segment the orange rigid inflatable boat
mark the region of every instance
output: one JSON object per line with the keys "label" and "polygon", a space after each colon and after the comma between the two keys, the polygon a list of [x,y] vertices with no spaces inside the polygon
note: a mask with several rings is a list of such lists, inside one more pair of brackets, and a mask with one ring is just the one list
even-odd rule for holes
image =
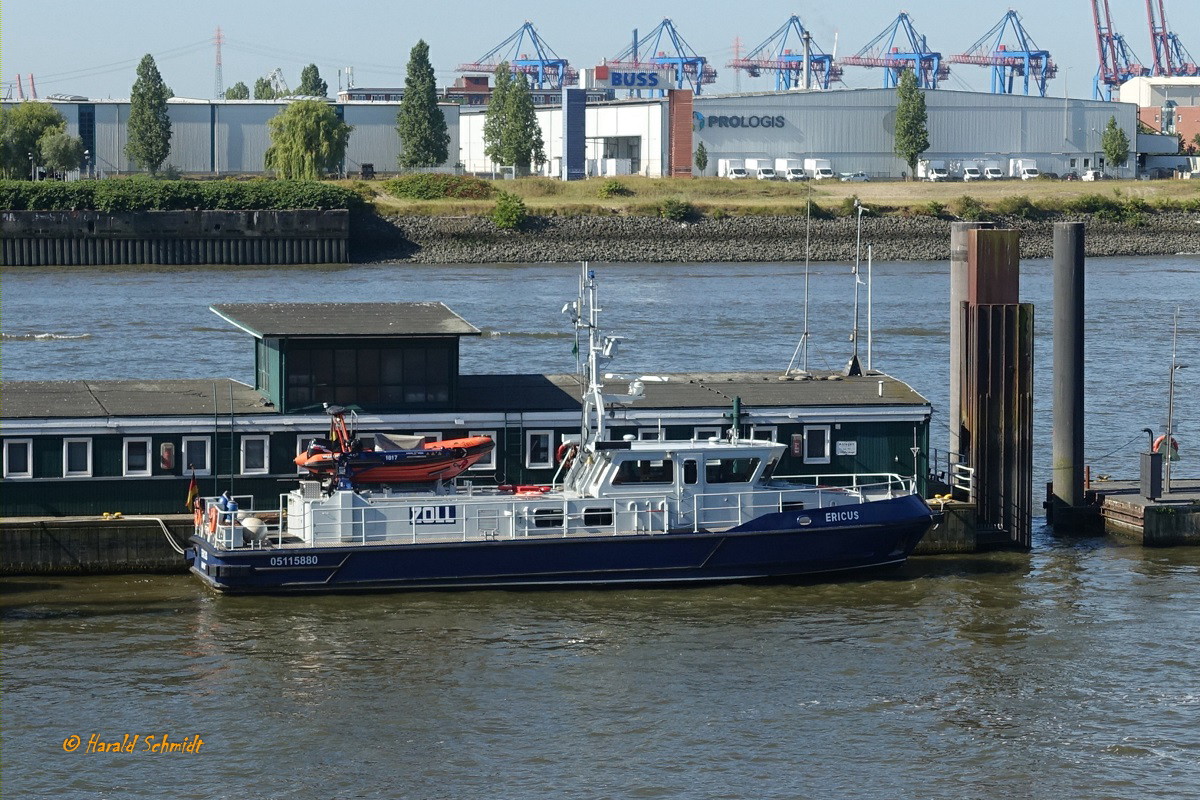
{"label": "orange rigid inflatable boat", "polygon": [[344,466],[347,476],[353,483],[393,483],[424,482],[455,477],[494,450],[494,443],[490,437],[469,437],[460,439],[429,442],[417,447],[398,449],[367,449],[354,446],[342,453],[316,443],[294,459],[297,465],[322,478],[329,478],[336,475],[340,461]]}
{"label": "orange rigid inflatable boat", "polygon": [[360,437],[353,434],[346,426],[343,409],[329,406],[331,424],[329,440],[317,440],[304,452],[297,455],[294,461],[298,466],[321,478],[346,478],[351,484],[417,483],[453,478],[493,451],[494,443],[490,437],[480,436],[430,442],[419,436],[376,434]]}

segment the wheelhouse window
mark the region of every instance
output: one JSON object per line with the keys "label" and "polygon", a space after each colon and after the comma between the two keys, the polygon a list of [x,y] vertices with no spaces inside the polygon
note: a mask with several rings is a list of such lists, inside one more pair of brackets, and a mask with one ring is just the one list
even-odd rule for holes
{"label": "wheelhouse window", "polygon": [[669,460],[656,461],[652,460],[628,460],[620,463],[613,481],[613,485],[650,484],[674,484],[674,479],[673,461]]}
{"label": "wheelhouse window", "polygon": [[125,438],[123,442],[123,475],[129,477],[146,477],[152,474],[150,455],[151,439],[147,438]]}
{"label": "wheelhouse window", "polygon": [[63,477],[90,477],[92,473],[92,440],[88,438],[66,438],[63,443]]}
{"label": "wheelhouse window", "polygon": [[761,460],[755,456],[754,458],[728,458],[716,460],[710,459],[706,460],[706,482],[710,484],[733,483],[745,483],[750,481],[757,470]]}
{"label": "wheelhouse window", "polygon": [[259,436],[243,436],[241,440],[241,473],[246,475],[259,474],[265,474],[269,472],[268,448],[268,436]]}
{"label": "wheelhouse window", "polygon": [[181,467],[185,475],[194,474],[198,476],[205,476],[211,474],[210,455],[210,441],[208,437],[184,437],[182,443],[182,458]]}
{"label": "wheelhouse window", "polygon": [[656,427],[654,428],[642,428],[638,430],[638,439],[642,441],[662,441],[664,438],[664,433],[662,428]]}
{"label": "wheelhouse window", "polygon": [[[478,471],[494,470],[496,466],[496,450],[494,447],[487,455],[480,459],[468,469]],[[478,437],[485,436],[491,438],[495,444],[497,439],[496,431],[492,430],[473,430],[468,432],[468,437]]]}
{"label": "wheelhouse window", "polygon": [[547,468],[553,466],[551,446],[553,431],[528,431],[525,438],[526,450],[525,467],[530,468]]}
{"label": "wheelhouse window", "polygon": [[6,439],[4,443],[3,462],[3,478],[32,478],[33,474],[32,461],[32,439]]}
{"label": "wheelhouse window", "polygon": [[830,426],[804,426],[803,431],[804,442],[803,463],[808,464],[831,464],[830,441]]}
{"label": "wheelhouse window", "polygon": [[721,438],[721,428],[713,426],[694,427],[693,435],[693,439],[700,441],[706,441],[711,438]]}

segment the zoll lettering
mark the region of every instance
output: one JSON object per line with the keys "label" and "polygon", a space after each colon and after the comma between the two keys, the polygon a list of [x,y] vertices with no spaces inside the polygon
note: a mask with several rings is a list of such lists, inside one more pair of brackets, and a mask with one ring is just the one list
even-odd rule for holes
{"label": "zoll lettering", "polygon": [[436,525],[447,524],[453,524],[456,520],[456,506],[419,506],[410,508],[410,521],[414,524],[432,524]]}

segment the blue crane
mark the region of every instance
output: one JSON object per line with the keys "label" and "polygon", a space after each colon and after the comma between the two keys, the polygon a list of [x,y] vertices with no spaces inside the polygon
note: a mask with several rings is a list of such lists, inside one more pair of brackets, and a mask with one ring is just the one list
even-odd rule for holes
{"label": "blue crane", "polygon": [[[941,53],[929,50],[925,37],[917,32],[908,14],[902,11],[891,26],[861,49],[857,54],[841,59],[839,63],[847,65],[885,68],[884,89],[898,85],[899,77],[903,71],[912,70],[916,75],[918,87],[936,89],[939,81],[949,76],[949,65],[943,62]],[[899,37],[906,45],[904,50],[896,43]]]}
{"label": "blue crane", "polygon": [[[1042,98],[1046,96],[1047,82],[1057,74],[1057,68],[1048,51],[1040,49],[1025,30],[1016,11],[1010,9],[996,25],[962,54],[955,55],[946,60],[951,63],[992,67],[991,93],[995,94],[1013,94],[1017,77],[1023,78],[1023,93],[1029,96],[1032,84]],[[1011,38],[1005,39],[1010,32]]]}
{"label": "blue crane", "polygon": [[467,73],[492,73],[500,63],[507,62],[513,73],[529,75],[533,87],[540,89],[548,88],[557,89],[577,83],[578,75],[577,70],[571,68],[567,60],[560,58],[538,33],[530,21],[526,21],[519,29],[497,46],[474,62],[459,65],[456,71]]}
{"label": "blue crane", "polygon": [[[649,66],[668,67],[674,71],[675,89],[689,88],[697,95],[702,94],[702,86],[713,83],[717,76],[716,69],[709,65],[706,58],[698,55],[682,37],[669,19],[665,19],[644,37],[635,41],[613,59],[606,62],[611,67],[634,70],[645,69]],[[655,54],[649,57],[639,55],[647,52]],[[658,94],[662,95],[662,90],[655,90]]]}
{"label": "blue crane", "polygon": [[752,77],[757,77],[765,70],[775,71],[777,91],[799,88],[803,88],[804,64],[804,44],[806,37],[809,45],[809,68],[813,83],[823,89],[829,89],[830,83],[841,78],[842,69],[834,65],[832,56],[827,54],[814,44],[810,34],[798,16],[794,15],[766,40],[743,57],[731,60],[727,64],[729,68],[746,70]]}

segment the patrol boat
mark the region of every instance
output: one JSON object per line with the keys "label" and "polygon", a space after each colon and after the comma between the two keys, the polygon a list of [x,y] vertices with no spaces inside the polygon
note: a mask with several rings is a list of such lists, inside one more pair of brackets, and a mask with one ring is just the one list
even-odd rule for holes
{"label": "patrol boat", "polygon": [[[915,479],[892,474],[843,476],[838,485],[810,485],[772,474],[786,446],[771,441],[740,438],[735,425],[725,436],[690,440],[610,440],[606,433],[606,410],[613,404],[633,403],[644,396],[646,383],[666,378],[603,375],[600,368],[615,356],[620,338],[601,335],[595,274],[584,267],[578,300],[566,304],[579,338],[587,341],[587,357],[581,366],[584,391],[580,434],[557,447],[559,466],[550,485],[480,486],[462,480],[400,485],[356,485],[346,469],[330,483],[308,480],[281,497],[280,508],[263,514],[224,498],[201,498],[187,556],[193,572],[218,591],[249,593],[654,585],[794,579],[897,566],[906,560],[933,520],[933,511],[915,491]],[[605,379],[630,380],[627,394],[605,394]]]}

